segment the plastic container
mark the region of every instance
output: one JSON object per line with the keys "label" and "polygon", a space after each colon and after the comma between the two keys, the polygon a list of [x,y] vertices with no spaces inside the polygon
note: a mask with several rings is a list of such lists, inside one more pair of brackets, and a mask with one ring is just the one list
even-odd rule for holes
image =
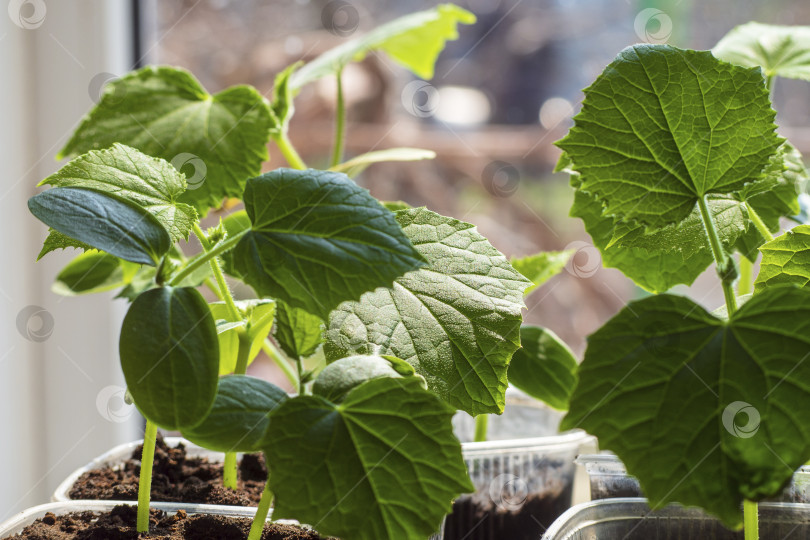
{"label": "plastic container", "polygon": [[[616,498],[588,502],[573,507],[562,515],[542,536],[543,540],[744,540],[743,531],[733,532],[723,527],[720,521],[695,508],[685,508],[678,505],[670,505],[654,512],[650,509],[645,498]],[[759,504],[760,539],[810,538],[810,505],[793,503],[769,503]]]}
{"label": "plastic container", "polygon": [[[588,475],[590,488],[590,500],[632,497],[643,497],[639,482],[635,477],[628,475],[625,466],[618,457],[610,453],[601,453],[599,454],[583,454],[576,459],[576,463],[582,466]],[[810,503],[810,467],[802,466],[794,474],[791,484],[786,487],[781,496],[768,500],[774,502]]]}
{"label": "plastic container", "polygon": [[[143,443],[143,439],[123,444],[114,447],[84,466],[77,469],[66,478],[56,489],[51,498],[52,502],[63,502],[72,500],[69,495],[70,490],[81,475],[90,470],[110,466],[114,468],[121,467],[132,455],[136,448]],[[205,457],[211,462],[223,462],[224,454],[202,448],[181,437],[165,437],[164,441],[170,447],[175,447],[181,443],[186,447],[187,455],[191,457]]]}

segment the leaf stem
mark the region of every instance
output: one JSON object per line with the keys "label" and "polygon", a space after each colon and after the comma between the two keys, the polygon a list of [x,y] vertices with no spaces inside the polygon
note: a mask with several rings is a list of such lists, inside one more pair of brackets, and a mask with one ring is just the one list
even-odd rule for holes
{"label": "leaf stem", "polygon": [[269,338],[267,338],[262,345],[262,350],[282,371],[294,388],[299,388],[299,377],[287,361],[282,357],[282,353],[276,348]]}
{"label": "leaf stem", "polygon": [[342,161],[345,136],[345,121],[346,117],[345,102],[343,93],[342,78],[342,69],[336,73],[336,84],[337,88],[336,103],[335,135],[334,137],[333,150],[330,162],[330,167],[334,167]]}
{"label": "leaf stem", "polygon": [[475,427],[474,442],[482,442],[487,440],[487,435],[489,414],[481,414],[475,417]]}
{"label": "leaf stem", "polygon": [[181,271],[172,278],[170,285],[175,286],[181,282],[189,275],[212,259],[233,248],[244,235],[248,233],[251,229],[245,229],[221,242],[208,251],[202,253],[191,259]]}
{"label": "leaf stem", "polygon": [[727,309],[729,317],[736,311],[737,307],[736,302],[736,297],[733,288],[733,283],[736,278],[736,268],[734,260],[725,253],[707,204],[705,196],[698,197],[698,205],[700,210],[704,228],[707,234],[714,259],[717,267],[717,271],[720,278],[723,290]]}
{"label": "leaf stem", "polygon": [[149,513],[152,472],[155,452],[157,432],[157,426],[147,418],[144,436],[139,479],[137,519],[137,533],[148,533],[149,529]]}
{"label": "leaf stem", "polygon": [[[236,322],[242,320],[242,316],[235,304],[232,294],[226,282],[218,259],[215,257],[209,261],[212,272],[214,276],[220,292],[220,296],[225,302],[231,321]],[[193,231],[198,238],[205,252],[210,251],[211,246],[207,236],[197,222],[193,226]]]}
{"label": "leaf stem", "polygon": [[741,256],[739,264],[740,274],[740,278],[739,278],[737,294],[741,296],[752,292],[753,278],[753,264],[746,256]]}
{"label": "leaf stem", "polygon": [[282,153],[291,168],[302,170],[307,168],[305,164],[291,143],[285,130],[278,134],[273,134],[272,137]]}
{"label": "leaf stem", "polygon": [[235,491],[237,488],[237,456],[235,452],[227,452],[225,455],[223,465],[223,486]]}
{"label": "leaf stem", "polygon": [[244,327],[237,328],[238,342],[237,360],[234,373],[238,375],[242,375],[246,374],[248,364],[250,355],[251,344],[247,332]]}
{"label": "leaf stem", "polygon": [[746,208],[749,215],[749,217],[756,227],[757,229],[766,241],[771,241],[775,238],[773,235],[755,210],[748,204],[746,204]]}
{"label": "leaf stem", "polygon": [[753,501],[745,500],[743,504],[744,516],[744,536],[745,540],[759,540],[758,521],[758,504]]}
{"label": "leaf stem", "polygon": [[269,478],[266,482],[256,513],[254,517],[248,537],[248,540],[260,540],[267,517],[274,498],[273,494],[269,487]]}

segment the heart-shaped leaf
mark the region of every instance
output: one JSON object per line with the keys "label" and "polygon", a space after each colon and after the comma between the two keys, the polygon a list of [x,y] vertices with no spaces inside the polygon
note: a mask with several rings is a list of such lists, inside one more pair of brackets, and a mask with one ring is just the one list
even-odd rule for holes
{"label": "heart-shaped leaf", "polygon": [[217,392],[219,353],[215,324],[207,304],[198,291],[192,288],[161,287],[146,291],[135,299],[124,318],[119,343],[119,353],[128,390],[138,408],[149,420],[166,429],[176,430],[193,427],[204,419],[211,408]]}
{"label": "heart-shaped leaf", "polygon": [[261,451],[270,420],[269,416],[271,412],[288,398],[287,394],[280,388],[264,380],[244,375],[226,375],[220,379],[215,401],[210,411],[202,423],[182,431],[183,436],[196,444],[215,451],[224,452],[256,452]]}
{"label": "heart-shaped leaf", "polygon": [[462,458],[460,444],[453,434],[451,421],[453,410],[421,387],[415,378],[394,379],[384,378],[368,381],[354,388],[338,406],[318,396],[303,396],[289,399],[272,413],[268,436],[269,445],[265,450],[272,472],[269,481],[275,497],[274,518],[292,518],[312,525],[322,534],[362,540],[378,540],[384,538],[407,540],[425,539],[440,528],[443,516],[451,510],[451,502],[457,495],[473,490]]}
{"label": "heart-shaped leaf", "polygon": [[161,256],[171,248],[171,238],[166,230],[155,217],[141,207],[116,197],[92,190],[80,188],[65,187],[50,189],[29,199],[28,206],[31,213],[48,226],[81,243],[131,262],[156,266]]}
{"label": "heart-shaped leaf", "polygon": [[139,266],[106,253],[95,250],[91,250],[77,256],[59,272],[52,287],[53,291],[59,294],[68,296],[101,292],[123,287],[130,282],[138,270]]}
{"label": "heart-shaped leaf", "polygon": [[281,299],[289,305],[300,308],[326,319],[330,311],[343,301],[358,299],[363,292],[390,285],[396,277],[423,265],[421,258],[402,231],[394,216],[365,190],[341,173],[311,170],[278,169],[247,181],[244,197],[246,211],[253,226],[232,251],[233,266],[238,275],[261,295]]}
{"label": "heart-shaped leaf", "polygon": [[761,178],[764,169],[782,141],[774,131],[774,113],[759,69],[738,67],[718,60],[708,52],[682,50],[666,45],[636,45],[624,49],[585,92],[582,110],[575,118],[575,125],[564,139],[556,143],[571,157],[575,170],[580,173],[581,189],[592,194],[604,204],[605,214],[623,220],[634,220],[654,230],[683,221],[694,211],[697,199],[709,194],[728,195]]}
{"label": "heart-shaped leaf", "polygon": [[717,43],[712,52],[716,57],[741,66],[750,67],[762,67],[764,75],[769,78],[775,76],[798,79],[810,80],[810,26],[789,26],[771,25],[754,22],[750,22],[736,27]]}
{"label": "heart-shaped leaf", "polygon": [[298,308],[289,307],[285,302],[278,302],[275,332],[275,338],[282,349],[290,358],[305,358],[314,354],[323,341],[323,321],[318,317]]}
{"label": "heart-shaped leaf", "polygon": [[[238,361],[239,343],[238,328],[244,328],[246,342],[250,344],[247,361],[248,366],[257,356],[265,339],[270,333],[276,310],[276,303],[271,300],[245,300],[236,302],[237,308],[245,313],[245,319],[236,325],[224,330],[220,326],[218,336],[220,348],[220,375],[233,373]],[[224,302],[218,302],[208,305],[215,320],[229,321],[230,314]]]}
{"label": "heart-shaped leaf", "polygon": [[187,171],[188,190],[178,197],[179,201],[192,205],[204,216],[211,206],[218,206],[225,197],[241,197],[245,180],[261,172],[261,164],[269,158],[266,146],[275,121],[266,100],[251,86],[235,86],[213,95],[209,94],[188,71],[172,67],[145,67],[107,85],[98,104],[85,118],[60,153],[60,157],[71,157],[95,149],[106,148],[117,142],[133,147],[151,156],[163,158],[183,172]]}
{"label": "heart-shaped leaf", "polygon": [[421,78],[428,79],[433,77],[436,59],[448,40],[458,39],[457,24],[473,24],[476,20],[475,15],[453,4],[441,4],[433,8],[404,16],[382,25],[365,35],[342,44],[323,54],[293,74],[290,81],[290,88],[296,89],[325,76],[340,72],[348,63],[362,61],[369,52],[382,51]]}
{"label": "heart-shaped leaf", "polygon": [[577,382],[577,361],[570,349],[550,330],[539,327],[526,325],[521,327],[521,348],[515,352],[508,369],[508,379],[511,384],[531,396],[559,410],[567,410],[569,401]]}
{"label": "heart-shaped leaf", "polygon": [[768,287],[789,283],[804,287],[810,282],[810,225],[799,225],[761,246],[760,250],[763,255],[758,276],[755,282],[755,290],[760,291]]}
{"label": "heart-shaped leaf", "polygon": [[532,292],[542,285],[548,280],[560,272],[574,253],[571,249],[564,251],[555,251],[543,252],[520,258],[514,258],[510,261],[512,266],[525,277],[533,282],[524,292],[524,296],[528,296]]}
{"label": "heart-shaped leaf", "polygon": [[687,298],[664,294],[633,302],[589,338],[588,348],[579,370],[579,380],[561,429],[580,427],[599,437],[600,447],[614,451],[625,463],[630,474],[637,476],[653,507],[672,502],[699,506],[718,516],[729,526],[740,526],[742,500],[757,500],[778,494],[797,468],[810,458],[810,411],[795,404],[805,402],[810,378],[810,313],[810,290],[785,286],[769,288],[755,295],[727,320],[714,316]]}
{"label": "heart-shaped leaf", "polygon": [[396,279],[392,287],[364,294],[358,302],[345,302],[330,315],[325,346],[326,358],[331,361],[354,355],[390,354],[408,362],[426,379],[430,389],[453,406],[473,414],[502,412],[507,381],[507,368],[512,355],[519,347],[519,332],[524,289],[531,283],[510,265],[507,259],[476,231],[473,225],[420,208],[397,212],[397,219],[406,235],[428,263],[426,267],[406,274]]}

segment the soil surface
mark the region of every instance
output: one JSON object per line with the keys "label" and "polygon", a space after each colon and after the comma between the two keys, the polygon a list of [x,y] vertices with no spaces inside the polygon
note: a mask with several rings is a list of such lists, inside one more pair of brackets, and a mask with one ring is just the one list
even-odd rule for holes
{"label": "soil surface", "polygon": [[[8,537],[6,540],[16,539],[41,540],[120,540],[151,539],[172,540],[176,539],[195,540],[243,540],[247,538],[251,523],[249,518],[233,518],[211,515],[188,515],[183,510],[171,515],[156,509],[151,509],[150,534],[139,535],[135,530],[137,513],[135,506],[118,505],[107,513],[100,514],[88,511],[71,513],[60,517],[49,513],[24,529],[21,536]],[[264,526],[262,540],[319,540],[324,539],[313,531],[290,525],[269,523]]]}
{"label": "soil surface", "polygon": [[[239,464],[237,492],[222,486],[222,463],[209,463],[207,459],[187,456],[185,448],[182,444],[175,448],[168,447],[159,435],[156,447],[151,493],[152,501],[198,503],[240,506],[258,506],[267,476],[262,455],[245,454]],[[70,490],[69,495],[73,500],[137,500],[142,449],[139,445],[123,466],[94,469],[83,474]]]}

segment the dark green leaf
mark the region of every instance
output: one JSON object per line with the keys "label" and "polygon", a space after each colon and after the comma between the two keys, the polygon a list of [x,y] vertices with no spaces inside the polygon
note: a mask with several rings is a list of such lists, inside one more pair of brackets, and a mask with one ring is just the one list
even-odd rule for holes
{"label": "dark green leaf", "polygon": [[633,302],[591,336],[563,429],[581,428],[599,437],[600,447],[614,451],[626,465],[629,473],[639,478],[643,490],[654,507],[671,502],[699,506],[721,518],[728,526],[740,526],[742,499],[757,500],[778,494],[797,468],[810,459],[810,410],[799,405],[807,400],[810,363],[804,361],[810,352],[810,291],[788,286],[769,288],[755,295],[727,320],[717,318],[689,299],[665,294]]}
{"label": "dark green leaf", "polygon": [[396,277],[423,265],[421,258],[402,231],[393,214],[343,174],[325,171],[278,169],[247,181],[244,199],[247,212],[253,227],[239,242],[233,251],[233,264],[237,273],[262,296],[273,297],[326,319],[330,311],[343,301],[358,299],[363,292],[390,285]]}
{"label": "dark green leaf", "polygon": [[761,66],[766,77],[778,76],[797,79],[810,80],[810,26],[790,26],[770,25],[752,22],[735,27],[711,50],[716,57],[746,67],[757,67]]}
{"label": "dark green leaf", "polygon": [[210,207],[217,206],[227,197],[241,197],[245,180],[260,173],[262,163],[269,158],[266,146],[275,123],[267,101],[251,86],[234,86],[211,96],[190,73],[175,67],[145,67],[107,85],[97,106],[85,117],[77,130],[60,153],[60,157],[70,157],[96,149],[106,148],[117,142],[136,148],[149,155],[167,160],[182,172],[188,171],[189,189],[179,197],[179,201],[193,205],[203,216]]}
{"label": "dark green leaf", "polygon": [[183,436],[194,443],[211,450],[222,452],[260,452],[270,420],[269,416],[271,412],[288,398],[287,394],[280,388],[264,380],[243,375],[226,375],[220,379],[215,401],[208,415],[202,423],[182,431]]}
{"label": "dark green leaf", "polygon": [[397,212],[397,218],[407,236],[428,263],[427,267],[406,274],[395,281],[393,287],[364,294],[360,301],[344,303],[330,315],[324,351],[329,361],[358,354],[390,354],[409,362],[427,381],[429,388],[453,406],[473,414],[502,412],[507,381],[507,368],[512,355],[519,347],[519,331],[524,289],[531,283],[510,265],[507,259],[469,224],[420,208]]}
{"label": "dark green leaf", "polygon": [[559,410],[566,410],[577,381],[577,361],[570,349],[550,330],[534,326],[521,326],[521,348],[514,354],[508,370],[509,382],[517,388]]}
{"label": "dark green leaf", "polygon": [[570,258],[575,252],[571,250],[555,252],[556,251],[543,252],[520,258],[513,258],[510,262],[515,269],[527,278],[532,281],[532,285],[525,290],[524,297],[528,295],[562,270]]}
{"label": "dark green leaf", "polygon": [[323,341],[323,321],[318,317],[298,308],[293,308],[282,302],[278,302],[275,332],[275,339],[287,355],[292,358],[307,357],[313,355]]}
{"label": "dark green leaf", "polygon": [[[222,220],[222,224],[228,236],[232,237],[251,227],[251,222],[245,210],[239,210],[229,215]],[[233,259],[233,251],[228,251],[222,255],[223,269],[227,274],[234,277],[241,278],[234,266]]]}
{"label": "dark green leaf", "polygon": [[103,252],[92,250],[79,255],[64,267],[57,276],[52,289],[58,294],[68,296],[101,292],[111,290],[125,285],[130,282],[139,268],[136,264],[125,261]]}
{"label": "dark green leaf", "polygon": [[352,356],[341,359],[326,366],[320,373],[314,382],[312,389],[312,393],[335,403],[339,402],[355,387],[369,380],[383,377],[396,378],[403,378],[402,374],[397,371],[388,359],[378,356]]}
{"label": "dark green leaf", "polygon": [[147,211],[129,202],[92,190],[66,187],[54,188],[34,196],[28,202],[29,210],[42,222],[63,234],[99,250],[105,251],[122,259],[137,263],[155,265],[171,246],[171,239],[165,228]]}
{"label": "dark green leaf", "polygon": [[355,540],[423,540],[439,529],[444,514],[450,511],[452,500],[461,493],[473,490],[462,458],[460,444],[453,434],[451,425],[452,409],[424,390],[414,378],[397,379],[383,378],[369,381],[354,388],[339,406],[317,396],[303,396],[289,399],[273,412],[268,433],[269,446],[265,451],[271,465],[270,486],[275,496],[274,519],[291,518],[314,525],[322,535],[332,535]]}
{"label": "dark green leaf", "polygon": [[217,393],[219,353],[215,324],[207,304],[196,289],[162,287],[145,291],[132,303],[123,322],[119,344],[121,363],[128,389],[140,411],[149,419],[164,429],[185,429],[201,423],[211,408]]}

